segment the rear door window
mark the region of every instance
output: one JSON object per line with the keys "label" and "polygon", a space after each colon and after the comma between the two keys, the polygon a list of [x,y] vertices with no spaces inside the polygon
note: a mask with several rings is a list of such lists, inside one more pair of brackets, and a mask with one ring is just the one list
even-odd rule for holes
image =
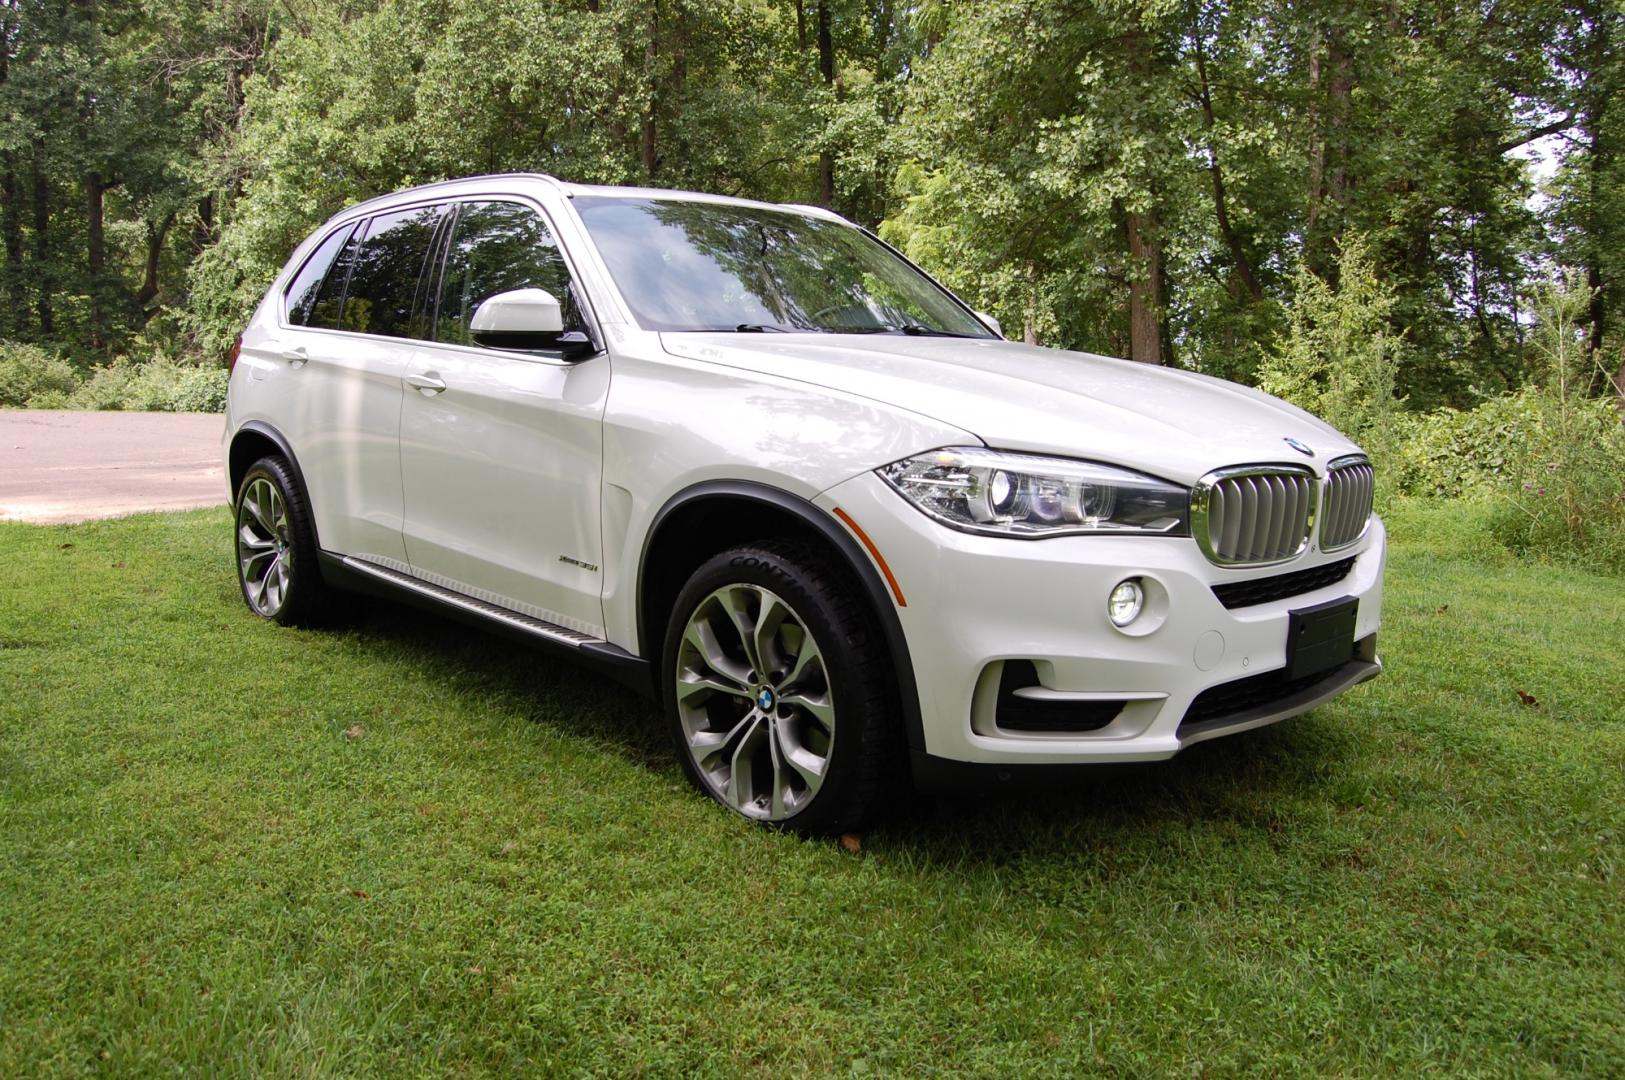
{"label": "rear door window", "polygon": [[[296,325],[307,325],[316,305],[319,292],[342,246],[354,229],[348,225],[334,231],[322,241],[307,259],[290,284],[286,292],[287,322]],[[342,280],[338,288],[342,295]]]}
{"label": "rear door window", "polygon": [[423,274],[444,206],[414,208],[380,215],[369,220],[364,238],[357,249],[339,328],[377,335],[407,337],[412,335],[412,318]]}
{"label": "rear door window", "polygon": [[506,291],[533,287],[547,290],[561,305],[565,331],[582,329],[572,292],[567,264],[543,217],[536,210],[518,203],[502,201],[463,203],[458,210],[446,256],[434,340],[451,344],[473,345],[468,325],[476,308],[487,298]]}

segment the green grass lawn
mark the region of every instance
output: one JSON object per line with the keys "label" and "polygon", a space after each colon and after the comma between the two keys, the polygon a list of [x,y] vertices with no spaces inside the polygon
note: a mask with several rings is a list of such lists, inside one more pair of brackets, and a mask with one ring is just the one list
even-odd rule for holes
{"label": "green grass lawn", "polygon": [[940,801],[864,836],[861,853],[746,827],[686,788],[650,705],[609,683],[470,630],[379,604],[348,630],[289,632],[249,617],[236,593],[224,510],[54,528],[0,525],[0,1075],[172,1072],[311,1074],[482,1072],[1227,1075],[1625,1075],[1625,658],[1625,580],[1497,558],[1449,508],[1408,508],[1396,516],[1383,637],[1386,676],[1303,719],[1194,748],[1171,763],[1103,774],[1083,789]]}

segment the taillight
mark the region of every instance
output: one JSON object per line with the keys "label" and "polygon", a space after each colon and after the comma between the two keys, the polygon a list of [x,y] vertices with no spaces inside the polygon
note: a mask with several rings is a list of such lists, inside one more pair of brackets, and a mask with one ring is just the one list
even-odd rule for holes
{"label": "taillight", "polygon": [[240,334],[235,340],[229,350],[227,358],[227,363],[228,375],[234,371],[234,367],[240,356],[242,345],[242,338]]}

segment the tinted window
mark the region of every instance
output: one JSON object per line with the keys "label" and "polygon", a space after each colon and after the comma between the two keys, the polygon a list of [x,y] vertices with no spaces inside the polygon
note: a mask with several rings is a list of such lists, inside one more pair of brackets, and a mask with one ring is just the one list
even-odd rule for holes
{"label": "tinted window", "polygon": [[344,304],[341,328],[381,335],[408,337],[420,277],[443,207],[436,206],[389,213],[372,218],[366,228],[366,234],[357,251]]}
{"label": "tinted window", "polygon": [[694,201],[632,199],[620,197],[579,197],[576,208],[640,325],[653,331],[720,330],[764,326],[787,331],[847,333],[941,333],[985,338],[993,335],[941,289],[878,241],[849,225],[774,209]]}
{"label": "tinted window", "polygon": [[352,229],[348,238],[321,283],[307,321],[308,326],[332,329],[339,327],[339,319],[347,283],[358,243],[359,229]]}
{"label": "tinted window", "polygon": [[447,255],[435,336],[436,340],[457,344],[473,344],[467,326],[478,304],[498,293],[529,287],[543,288],[560,302],[566,331],[581,328],[569,286],[569,274],[563,258],[540,213],[522,205],[508,202],[464,203],[459,209]]}
{"label": "tinted window", "polygon": [[307,259],[289,286],[287,292],[287,320],[296,325],[306,324],[316,303],[318,292],[340,248],[353,229],[350,225],[333,232],[324,239]]}

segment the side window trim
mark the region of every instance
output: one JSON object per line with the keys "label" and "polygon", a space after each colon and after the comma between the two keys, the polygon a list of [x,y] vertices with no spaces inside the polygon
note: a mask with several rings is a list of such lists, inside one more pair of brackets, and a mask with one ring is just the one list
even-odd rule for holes
{"label": "side window trim", "polygon": [[[471,203],[498,201],[518,204],[538,214],[552,236],[568,271],[572,293],[583,319],[583,328],[599,356],[607,349],[591,291],[583,283],[577,257],[562,240],[554,214],[533,195],[510,191],[468,193],[436,200],[430,199],[377,209],[373,214],[349,220],[335,231],[350,230],[335,256],[335,262],[348,244],[362,242],[373,218],[407,209],[437,205],[447,206],[447,212],[442,216],[441,238],[436,246],[432,288],[433,316],[427,341],[439,348],[463,349],[478,355],[506,355],[525,359],[524,353],[503,353],[485,348],[434,341],[439,315],[439,302],[456,221],[463,207]],[[278,310],[283,325],[307,330],[341,334],[362,334],[341,326],[316,327],[288,322],[286,318],[286,296]],[[343,304],[348,300],[349,278],[355,266],[353,258],[345,268],[346,276],[340,296],[339,320],[343,318]],[[323,285],[331,271],[331,266],[323,278]],[[408,338],[390,338],[396,340],[419,340]]]}
{"label": "side window trim", "polygon": [[456,202],[447,201],[437,205],[439,214],[420,269],[408,329],[417,332],[408,334],[410,340],[433,343],[435,322],[438,308],[438,292],[444,265],[444,253],[447,248],[457,208]]}
{"label": "side window trim", "polygon": [[469,200],[453,200],[447,207],[437,248],[433,251],[434,261],[431,280],[425,297],[428,317],[425,340],[436,345],[444,345],[438,339],[438,330],[442,294],[449,255],[463,208]]}
{"label": "side window trim", "polygon": [[[344,324],[345,307],[349,297],[349,287],[354,271],[361,244],[365,242],[367,232],[373,220],[370,216],[357,222],[354,229],[345,244],[346,248],[353,242],[356,246],[356,253],[352,255],[345,268],[345,280],[342,288],[339,292],[339,302],[335,317],[335,325],[332,329],[349,332]],[[340,256],[344,252],[341,248]]]}

